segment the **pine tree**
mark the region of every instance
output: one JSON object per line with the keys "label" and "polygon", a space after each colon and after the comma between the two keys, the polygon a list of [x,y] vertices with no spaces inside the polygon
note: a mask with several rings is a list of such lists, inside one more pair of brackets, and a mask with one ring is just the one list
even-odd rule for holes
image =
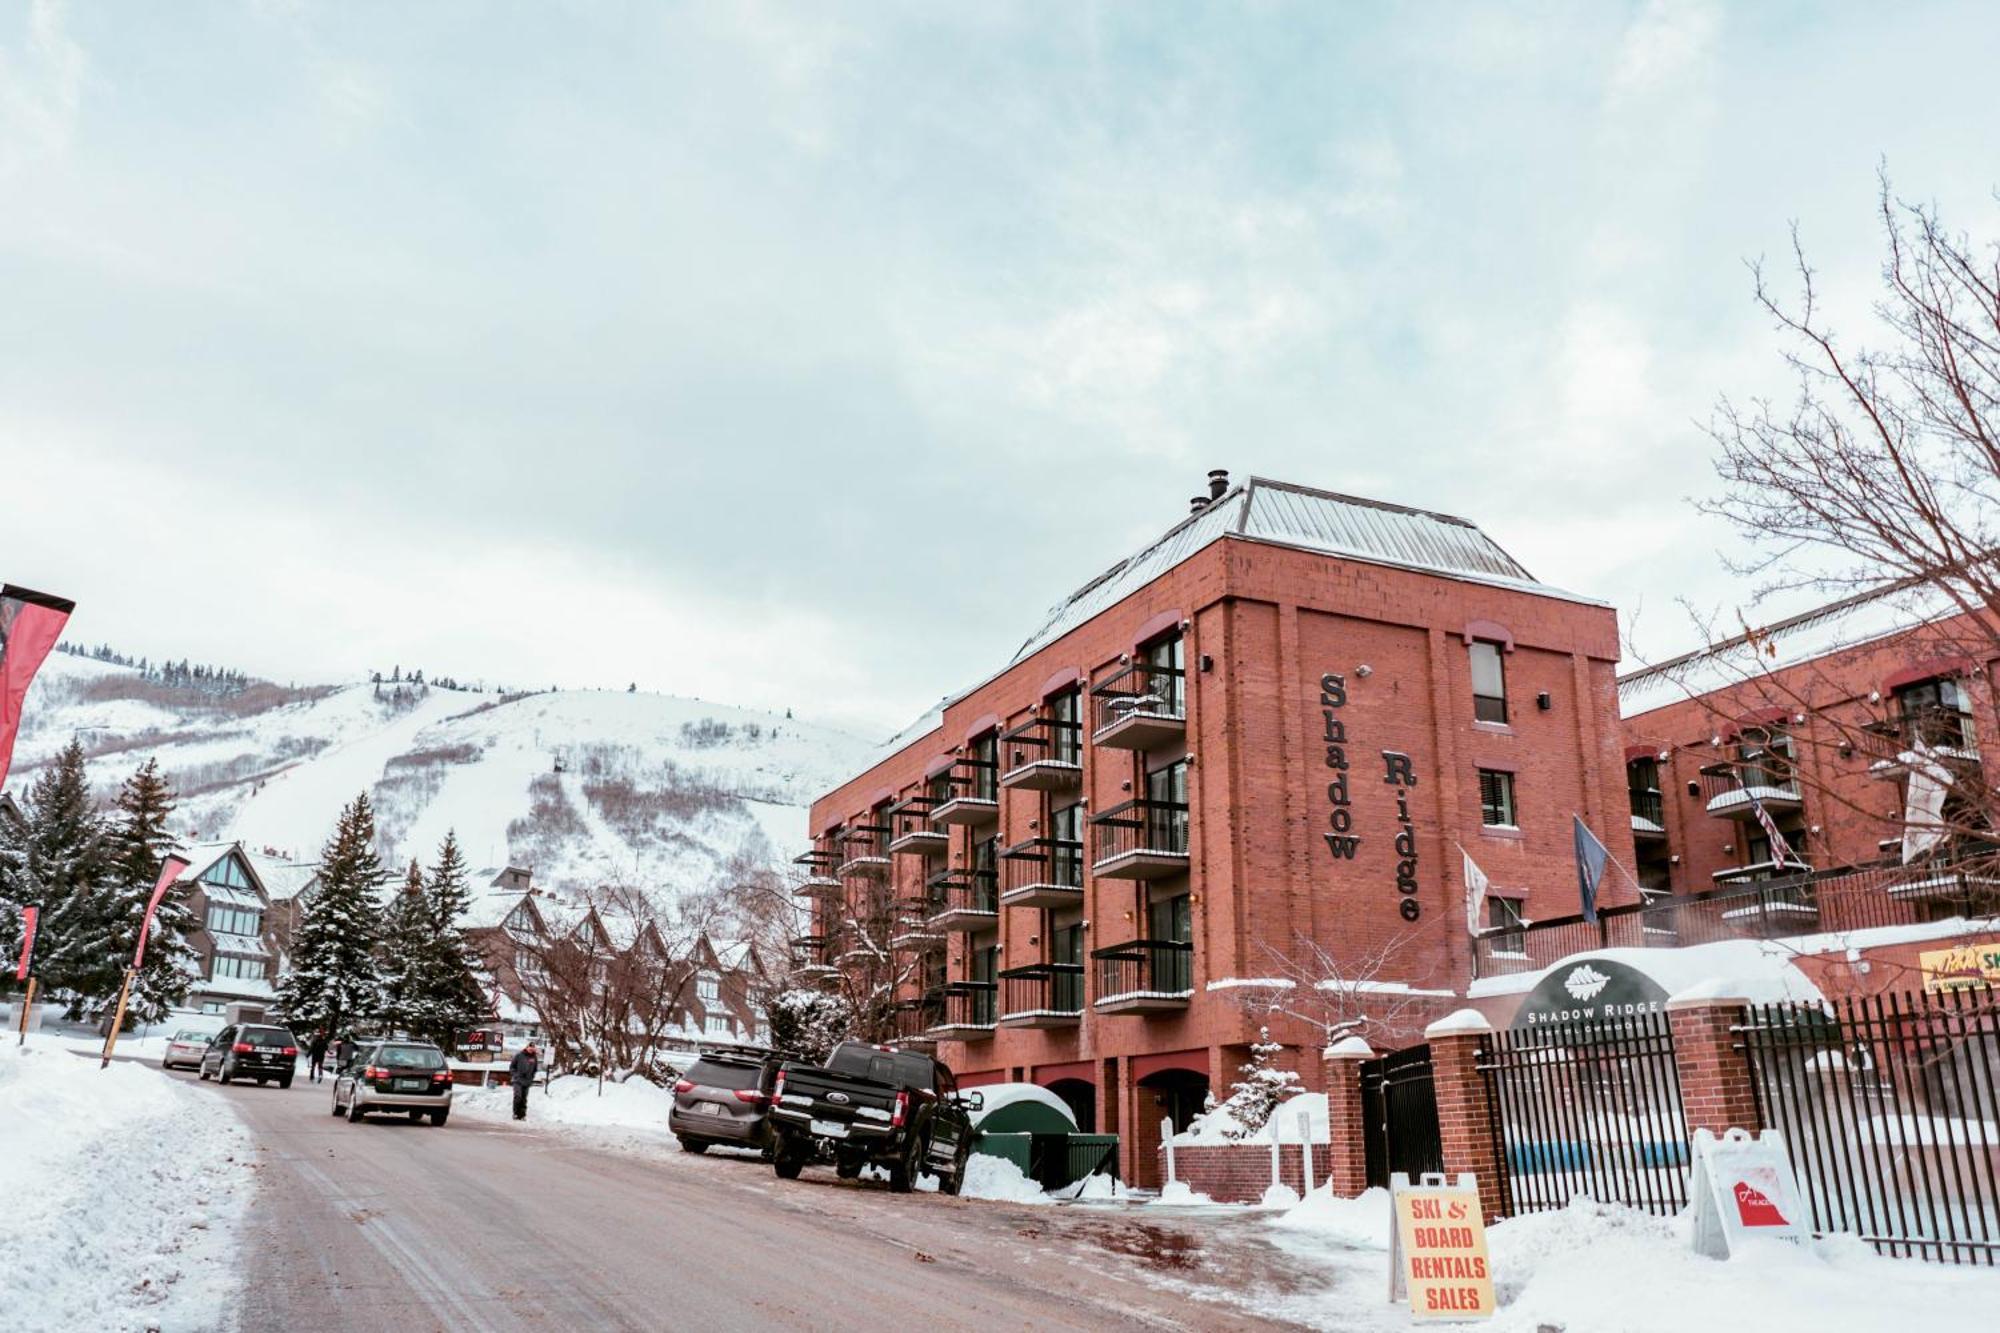
{"label": "pine tree", "polygon": [[1239,1067],[1241,1078],[1232,1086],[1230,1094],[1220,1107],[1242,1132],[1239,1136],[1231,1127],[1223,1131],[1234,1137],[1247,1137],[1262,1131],[1283,1101],[1303,1090],[1298,1073],[1276,1067],[1273,1060],[1285,1048],[1270,1039],[1268,1028],[1260,1028],[1258,1041],[1250,1044],[1251,1060]]}
{"label": "pine tree", "polygon": [[365,791],[342,811],[335,830],[322,852],[319,884],[295,932],[290,963],[280,986],[281,1008],[296,1031],[320,1028],[336,1036],[376,1016],[381,1008],[375,946],[381,932],[377,891],[385,876],[375,847],[375,820]]}
{"label": "pine tree", "polygon": [[0,820],[0,863],[4,863],[16,941],[20,905],[39,904],[41,913],[33,968],[45,993],[67,999],[71,1016],[79,1016],[117,990],[128,956],[119,956],[114,930],[104,826],[90,799],[81,744],[73,740],[34,781],[23,804],[22,821]]}
{"label": "pine tree", "polygon": [[416,861],[411,861],[402,884],[384,917],[378,952],[380,963],[380,1022],[385,1031],[419,1035],[423,1026],[425,957],[433,935],[425,902],[423,872]]}
{"label": "pine tree", "polygon": [[[138,932],[165,856],[176,841],[166,828],[174,806],[173,792],[151,757],[123,785],[116,800],[107,842],[117,947],[127,959],[136,945]],[[198,963],[190,939],[199,924],[188,901],[190,886],[182,881],[169,888],[154,915],[141,971],[135,977],[127,1009],[138,1022],[158,1022],[184,998]]]}
{"label": "pine tree", "polygon": [[462,1036],[488,1019],[491,1009],[479,978],[480,960],[459,924],[472,900],[467,868],[453,831],[448,831],[425,881],[424,902],[431,941],[425,953],[424,987],[426,1034],[448,1051],[455,1049]]}

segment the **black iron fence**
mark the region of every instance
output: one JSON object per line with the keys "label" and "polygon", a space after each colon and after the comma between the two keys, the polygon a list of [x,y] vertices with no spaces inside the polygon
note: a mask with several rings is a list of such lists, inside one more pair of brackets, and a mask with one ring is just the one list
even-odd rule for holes
{"label": "black iron fence", "polygon": [[1092,951],[1092,957],[1098,964],[1098,1000],[1100,1004],[1115,1000],[1137,997],[1168,999],[1186,998],[1192,994],[1192,962],[1193,946],[1192,942],[1143,939]]}
{"label": "black iron fence", "polygon": [[1082,889],[1083,851],[1081,841],[1047,838],[1033,838],[1007,848],[1001,855],[1003,891],[1010,894],[1040,887]]}
{"label": "black iron fence", "polygon": [[1890,1256],[1991,1265],[2000,1260],[2000,1006],[1994,992],[1983,987],[1935,994],[1909,993],[1850,998],[1832,1003],[1754,1006],[1741,1030],[1764,1125],[1781,1130],[1819,1233],[1852,1232]]}
{"label": "black iron fence", "polygon": [[1631,815],[1644,820],[1657,827],[1664,827],[1663,800],[1662,794],[1658,789],[1628,790]]}
{"label": "black iron fence", "polygon": [[1794,875],[1697,895],[1660,897],[1649,902],[1601,909],[1597,923],[1588,923],[1579,915],[1550,919],[1481,936],[1474,942],[1474,968],[1478,976],[1542,969],[1574,953],[1609,947],[1676,947],[1742,938],[1772,939],[1834,931],[1916,924],[1952,917],[1975,919],[2000,915],[2000,870],[1989,858],[1979,862],[1871,866]]}
{"label": "black iron fence", "polygon": [[1094,729],[1099,731],[1135,716],[1177,720],[1185,718],[1185,679],[1183,670],[1136,662],[1091,688],[1094,711]]}
{"label": "black iron fence", "polygon": [[1002,770],[1012,770],[1039,760],[1080,766],[1082,754],[1082,727],[1078,720],[1037,716],[1002,734],[1000,738],[1001,766]]}
{"label": "black iron fence", "polygon": [[948,912],[998,914],[997,874],[993,869],[955,869],[945,871],[933,876],[926,882],[923,901],[932,915]]}
{"label": "black iron fence", "polygon": [[1134,851],[1156,852],[1168,855],[1186,855],[1189,847],[1189,806],[1185,803],[1141,798],[1120,803],[1091,818],[1094,863],[1101,863]]}
{"label": "black iron fence", "polygon": [[1003,1016],[1032,1015],[1055,1017],[1081,1014],[1084,1000],[1084,967],[1079,963],[1037,963],[1000,971],[1002,1002],[1000,1012]]}
{"label": "black iron fence", "polygon": [[995,1026],[997,983],[992,981],[960,981],[947,984],[940,994],[942,1010],[938,1026],[949,1028],[990,1028]]}
{"label": "black iron fence", "polygon": [[1503,1188],[1503,1206],[1508,1216],[1563,1207],[1579,1194],[1671,1216],[1687,1204],[1688,1142],[1667,1015],[1657,1012],[1609,1022],[1555,1021],[1493,1035],[1484,1045],[1480,1066],[1487,1082],[1491,1130]]}
{"label": "black iron fence", "polygon": [[1749,793],[1754,791],[1759,799],[1768,802],[1795,802],[1799,795],[1796,778],[1787,762],[1781,756],[1771,755],[1759,761],[1727,761],[1706,766],[1698,770],[1699,794],[1705,806],[1718,813],[1731,809],[1749,813]]}
{"label": "black iron fence", "polygon": [[1888,720],[1869,724],[1861,729],[1860,748],[1873,761],[1897,761],[1903,753],[1916,749],[1919,744],[1930,750],[1942,750],[1952,757],[1976,757],[1978,753],[1975,723],[1971,715],[1955,709],[1932,707],[1916,710]]}
{"label": "black iron fence", "polygon": [[1364,1124],[1364,1163],[1368,1186],[1388,1188],[1392,1173],[1404,1173],[1415,1179],[1426,1172],[1443,1172],[1443,1154],[1429,1046],[1409,1048],[1362,1064],[1359,1072]]}

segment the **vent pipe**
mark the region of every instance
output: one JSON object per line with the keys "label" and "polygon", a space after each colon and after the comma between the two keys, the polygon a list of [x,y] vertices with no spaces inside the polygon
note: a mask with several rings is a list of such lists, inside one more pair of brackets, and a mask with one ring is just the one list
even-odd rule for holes
{"label": "vent pipe", "polygon": [[1189,510],[1190,514],[1198,513],[1207,507],[1210,502],[1210,498],[1206,496],[1197,496],[1189,498]]}
{"label": "vent pipe", "polygon": [[1221,499],[1228,489],[1228,471],[1224,469],[1215,469],[1208,472],[1209,497],[1211,501]]}

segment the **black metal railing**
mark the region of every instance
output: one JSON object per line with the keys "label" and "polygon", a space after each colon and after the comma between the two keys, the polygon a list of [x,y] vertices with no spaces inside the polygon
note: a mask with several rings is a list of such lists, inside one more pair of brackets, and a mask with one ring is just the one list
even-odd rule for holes
{"label": "black metal railing", "polygon": [[1914,750],[1920,743],[1929,750],[1943,750],[1956,757],[1977,758],[1978,750],[1975,722],[1971,715],[1957,710],[1933,707],[1920,709],[1886,720],[1869,724],[1861,729],[1863,738],[1860,746],[1871,760],[1897,760],[1901,754]]}
{"label": "black metal railing", "polygon": [[816,847],[795,857],[793,863],[809,869],[825,869],[837,865],[842,860],[840,853],[831,847],[823,846]]}
{"label": "black metal railing", "polygon": [[1003,989],[1002,1016],[1029,1015],[1080,1015],[1083,1009],[1084,991],[1084,968],[1082,964],[1066,963],[1036,963],[1000,971],[999,975]]}
{"label": "black metal railing", "polygon": [[946,984],[941,993],[942,1016],[938,1026],[988,1028],[995,1026],[998,984],[992,981],[959,981]]}
{"label": "black metal railing", "polygon": [[1133,997],[1184,998],[1193,994],[1192,942],[1142,939],[1091,951],[1098,970],[1098,1004]]}
{"label": "black metal railing", "polygon": [[927,792],[904,798],[887,808],[888,826],[887,843],[892,843],[907,834],[933,831],[928,817],[937,802]]}
{"label": "black metal railing", "polygon": [[895,1041],[902,1043],[930,1043],[929,1031],[942,1022],[945,1011],[943,992],[931,991],[920,998],[899,1003],[892,1013],[892,1029]]}
{"label": "black metal railing", "polygon": [[942,799],[934,799],[933,809],[958,799],[970,799],[988,802],[998,802],[999,761],[976,758],[961,758],[956,760],[937,785],[942,789]]}
{"label": "black metal railing", "polygon": [[1937,993],[1892,993],[1815,1003],[1754,1006],[1740,1029],[1763,1125],[1779,1130],[1811,1209],[1815,1233],[1854,1233],[1888,1256],[1985,1265],[2000,1263],[2000,1037],[2000,1002],[1982,985]]}
{"label": "black metal railing", "polygon": [[891,825],[885,822],[852,826],[843,833],[840,840],[844,859],[850,861],[858,857],[869,856],[887,856],[886,848],[891,834]]}
{"label": "black metal railing", "polygon": [[800,968],[821,968],[827,966],[830,955],[830,939],[823,935],[800,936],[793,941],[791,950],[794,966]]}
{"label": "black metal railing", "polygon": [[1012,770],[1038,760],[1077,765],[1082,761],[1082,727],[1079,721],[1038,716],[1002,734],[1000,738],[1000,767],[1004,770]]}
{"label": "black metal railing", "polygon": [[1136,662],[1091,688],[1095,731],[1101,731],[1134,716],[1173,720],[1185,720],[1185,673],[1181,669],[1162,667],[1143,662]]}
{"label": "black metal railing", "polygon": [[1048,886],[1081,889],[1083,878],[1083,847],[1080,841],[1037,837],[1009,847],[1001,855],[1003,891],[1008,894],[1038,886]]}
{"label": "black metal railing", "polygon": [[1503,1187],[1503,1208],[1508,1216],[1565,1207],[1579,1194],[1671,1217],[1687,1205],[1688,1142],[1669,1022],[1665,1013],[1642,1013],[1609,1021],[1558,1020],[1494,1034],[1483,1042],[1478,1066],[1487,1081],[1490,1131]]}
{"label": "black metal railing", "polygon": [[991,869],[950,869],[929,878],[925,885],[926,897],[936,904],[931,915],[949,911],[960,911],[997,914],[998,907],[997,873]]}
{"label": "black metal railing", "polygon": [[1577,914],[1481,934],[1474,942],[1474,974],[1486,976],[1540,969],[1574,953],[1609,947],[1676,947],[1736,939],[1773,939],[1819,932],[1917,924],[1952,917],[1979,918],[2000,915],[2000,866],[1990,856],[1954,863],[1881,864],[1800,874],[1695,895],[1658,897],[1648,902],[1602,908],[1594,925]]}
{"label": "black metal railing", "polygon": [[1373,1188],[1388,1188],[1393,1174],[1401,1172],[1413,1179],[1444,1170],[1443,1149],[1435,1094],[1434,1073],[1428,1045],[1419,1045],[1361,1063],[1359,1074],[1363,1124],[1363,1158],[1366,1183]]}
{"label": "black metal railing", "polygon": [[1664,828],[1663,805],[1662,793],[1658,789],[1629,790],[1630,815],[1647,821],[1656,826]]}
{"label": "black metal railing", "polygon": [[1185,803],[1141,798],[1120,803],[1091,818],[1093,841],[1093,864],[1100,864],[1127,853],[1141,851],[1186,856],[1189,848],[1189,806]]}
{"label": "black metal railing", "polygon": [[1731,761],[1708,765],[1699,769],[1699,795],[1705,806],[1713,806],[1720,798],[1731,797],[1724,809],[1749,813],[1749,797],[1740,793],[1753,790],[1760,799],[1797,799],[1799,791],[1791,766],[1778,756],[1772,755],[1755,762]]}

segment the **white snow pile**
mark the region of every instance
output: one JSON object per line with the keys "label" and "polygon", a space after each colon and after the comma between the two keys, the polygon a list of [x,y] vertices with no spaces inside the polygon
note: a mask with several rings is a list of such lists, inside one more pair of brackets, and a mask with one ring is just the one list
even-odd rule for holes
{"label": "white snow pile", "polygon": [[968,1159],[965,1179],[961,1189],[962,1197],[1028,1204],[1044,1204],[1052,1202],[1049,1196],[1011,1160],[982,1153],[975,1153]]}
{"label": "white snow pile", "polygon": [[1194,1190],[1185,1181],[1176,1180],[1165,1183],[1155,1198],[1149,1201],[1148,1206],[1187,1206],[1212,1205],[1214,1201],[1211,1196]]}
{"label": "white snow pile", "polygon": [[1299,1204],[1272,1220],[1272,1225],[1288,1230],[1312,1232],[1352,1248],[1386,1250],[1391,1213],[1391,1196],[1386,1189],[1372,1188],[1353,1198],[1333,1194],[1331,1183],[1314,1188]]}
{"label": "white snow pile", "polygon": [[1172,1141],[1176,1146],[1219,1146],[1248,1143],[1269,1146],[1273,1123],[1277,1127],[1279,1142],[1291,1145],[1302,1142],[1298,1119],[1302,1113],[1310,1118],[1310,1142],[1323,1145],[1329,1141],[1328,1104],[1325,1094],[1303,1093],[1281,1102],[1272,1116],[1272,1122],[1259,1129],[1251,1130],[1242,1125],[1230,1111],[1227,1104],[1222,1104],[1194,1118],[1188,1129],[1173,1136]]}
{"label": "white snow pile", "polygon": [[[528,1110],[529,1122],[582,1127],[649,1128],[665,1131],[673,1101],[672,1091],[635,1076],[620,1082],[572,1075],[559,1077],[530,1091]],[[453,1108],[483,1117],[512,1118],[512,1088],[489,1087],[455,1089]]]}
{"label": "white snow pile", "polygon": [[10,1041],[0,1048],[0,1308],[12,1333],[84,1329],[204,1329],[226,1324],[238,1293],[237,1238],[254,1184],[252,1138],[225,1103],[138,1064],[117,1061],[108,1068],[54,1046],[19,1048]]}

